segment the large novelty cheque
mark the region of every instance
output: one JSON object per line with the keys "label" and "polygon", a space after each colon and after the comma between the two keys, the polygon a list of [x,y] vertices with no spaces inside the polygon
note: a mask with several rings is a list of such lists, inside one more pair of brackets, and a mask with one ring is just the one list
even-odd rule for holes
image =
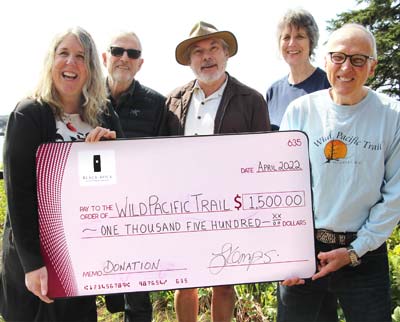
{"label": "large novelty cheque", "polygon": [[42,252],[49,275],[49,297],[63,297],[123,292],[160,290],[273,281],[295,276],[306,278],[315,273],[314,232],[307,137],[302,131],[280,132],[231,135],[120,140],[94,143],[49,143],[40,146],[37,155],[37,180],[40,233]]}

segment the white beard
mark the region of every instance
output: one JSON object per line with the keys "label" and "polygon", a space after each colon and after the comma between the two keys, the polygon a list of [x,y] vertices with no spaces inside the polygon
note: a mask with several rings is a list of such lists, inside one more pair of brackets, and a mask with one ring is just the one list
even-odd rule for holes
{"label": "white beard", "polygon": [[206,84],[209,84],[214,82],[220,79],[225,73],[226,68],[227,64],[227,59],[223,65],[224,66],[220,66],[216,72],[212,74],[208,74],[198,73],[193,67],[192,70],[198,80]]}

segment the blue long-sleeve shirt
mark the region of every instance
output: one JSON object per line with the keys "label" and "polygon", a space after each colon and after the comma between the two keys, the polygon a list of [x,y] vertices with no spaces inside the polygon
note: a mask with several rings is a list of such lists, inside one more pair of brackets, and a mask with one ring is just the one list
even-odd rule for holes
{"label": "blue long-sleeve shirt", "polygon": [[357,239],[351,244],[359,256],[377,248],[388,238],[399,220],[400,208],[400,102],[370,90],[365,98],[356,105],[346,106],[334,104],[329,94],[329,90],[322,90],[296,99],[290,105],[282,120],[281,130],[303,130],[309,137],[309,147],[312,172],[312,186],[314,199],[315,228],[329,229],[338,232],[357,232]]}

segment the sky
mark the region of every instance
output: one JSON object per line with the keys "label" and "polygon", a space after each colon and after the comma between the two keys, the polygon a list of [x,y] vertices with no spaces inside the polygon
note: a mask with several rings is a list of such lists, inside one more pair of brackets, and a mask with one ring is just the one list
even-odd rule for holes
{"label": "sky", "polygon": [[268,87],[274,81],[288,73],[288,68],[278,53],[276,34],[276,26],[279,19],[287,9],[301,7],[311,12],[320,28],[320,40],[314,64],[323,68],[323,44],[329,35],[326,30],[327,20],[336,18],[337,14],[358,8],[355,0],[338,0],[328,1],[306,0],[283,0],[270,2],[265,0],[203,0],[199,1],[187,0],[115,0],[111,1],[99,0],[95,1],[75,0],[62,1],[56,0],[14,0],[2,2],[0,13],[0,25],[2,44],[0,54],[0,78],[1,98],[0,115],[8,115],[13,109],[18,101],[32,91],[36,84],[42,67],[45,54],[52,39],[57,33],[73,26],[80,26],[87,30],[95,40],[100,55],[105,49],[110,35],[121,30],[135,31],[142,42],[144,63],[136,77],[141,83],[166,95],[175,88],[183,85],[194,78],[190,68],[178,64],[175,59],[175,49],[177,44],[187,38],[194,24],[201,20],[215,25],[218,30],[228,30],[235,34],[238,42],[238,53],[228,61],[227,71],[236,78],[264,95]]}

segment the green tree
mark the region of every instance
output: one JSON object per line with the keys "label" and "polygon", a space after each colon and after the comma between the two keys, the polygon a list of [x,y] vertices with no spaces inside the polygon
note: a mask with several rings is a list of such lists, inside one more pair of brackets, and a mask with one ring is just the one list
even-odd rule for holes
{"label": "green tree", "polygon": [[334,30],[346,23],[360,23],[369,29],[374,35],[376,39],[378,52],[378,65],[374,77],[370,79],[368,85],[373,89],[378,90],[398,99],[400,99],[400,0],[356,0],[357,4],[362,9],[349,11],[337,15],[336,19],[329,20],[327,30],[330,31]]}

